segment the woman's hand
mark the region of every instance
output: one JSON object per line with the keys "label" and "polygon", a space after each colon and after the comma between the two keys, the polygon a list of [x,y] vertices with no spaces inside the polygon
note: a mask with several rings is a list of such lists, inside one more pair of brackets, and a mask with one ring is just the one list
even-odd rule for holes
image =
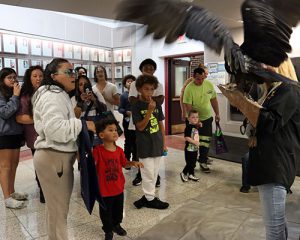
{"label": "woman's hand", "polygon": [[16,96],[20,96],[21,88],[21,87],[18,82],[15,82],[13,88],[13,95]]}

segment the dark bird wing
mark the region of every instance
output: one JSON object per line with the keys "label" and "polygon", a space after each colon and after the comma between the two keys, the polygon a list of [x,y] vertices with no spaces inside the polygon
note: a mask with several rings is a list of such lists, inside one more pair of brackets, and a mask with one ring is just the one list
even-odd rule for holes
{"label": "dark bird wing", "polygon": [[122,0],[117,9],[117,20],[136,22],[147,26],[146,35],[153,33],[153,38],[158,39],[165,38],[165,43],[171,43],[177,40],[179,36],[185,34],[188,38],[202,41],[219,55],[224,46],[225,53],[230,69],[235,69],[240,67],[242,59],[242,55],[236,50],[234,58],[232,55],[231,49],[238,46],[234,43],[229,31],[219,19],[210,12],[203,8],[183,2],[174,0],[153,0],[149,1],[137,0]]}
{"label": "dark bird wing", "polygon": [[300,0],[246,0],[243,4],[241,8],[244,24],[244,42],[241,46],[244,53],[256,61],[277,67],[287,58],[287,53],[291,51],[291,47],[289,42],[292,32],[292,27],[296,26],[300,19]]}

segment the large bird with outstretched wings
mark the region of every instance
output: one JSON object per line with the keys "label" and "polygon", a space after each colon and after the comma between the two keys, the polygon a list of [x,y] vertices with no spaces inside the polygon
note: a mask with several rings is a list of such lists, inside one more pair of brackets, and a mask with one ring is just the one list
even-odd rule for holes
{"label": "large bird with outstretched wings", "polygon": [[289,41],[292,33],[292,27],[296,26],[300,19],[300,0],[247,0],[243,2],[241,9],[244,27],[244,43],[240,46],[235,43],[230,32],[219,19],[206,9],[189,3],[177,0],[153,0],[149,1],[137,0],[122,0],[117,9],[117,20],[136,22],[147,26],[146,35],[153,34],[153,39],[159,39],[164,38],[166,43],[171,43],[177,40],[179,36],[185,34],[187,38],[202,41],[210,48],[220,55],[223,48],[226,66],[226,70],[231,74],[231,81],[236,82],[241,90],[245,87],[247,81],[260,83],[270,81],[284,81],[292,84],[295,83],[280,75],[265,69],[262,64],[278,67],[288,57],[287,53],[292,51]]}

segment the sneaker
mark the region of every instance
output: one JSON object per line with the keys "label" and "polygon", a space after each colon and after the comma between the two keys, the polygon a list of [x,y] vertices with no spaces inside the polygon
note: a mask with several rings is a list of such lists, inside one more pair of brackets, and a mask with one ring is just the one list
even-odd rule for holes
{"label": "sneaker", "polygon": [[213,159],[209,158],[207,160],[207,165],[211,165],[213,163]]}
{"label": "sneaker", "polygon": [[120,224],[117,225],[113,227],[113,232],[114,232],[120,236],[126,236],[127,234],[126,230],[122,228]]}
{"label": "sneaker", "polygon": [[142,198],[138,200],[133,203],[136,208],[139,209],[146,206],[147,200],[145,196],[142,197]]}
{"label": "sneaker", "polygon": [[11,197],[7,199],[5,199],[5,204],[6,208],[15,209],[20,209],[25,207],[25,203],[22,201],[18,201],[14,199]]}
{"label": "sneaker", "polygon": [[206,173],[210,173],[210,169],[208,167],[206,163],[200,163],[200,167],[202,171]]}
{"label": "sneaker", "polygon": [[240,192],[245,193],[249,193],[249,191],[251,187],[249,186],[244,186],[244,185],[240,188]]}
{"label": "sneaker", "polygon": [[182,172],[181,171],[180,176],[182,181],[184,182],[188,182],[188,178],[187,175],[186,175]]}
{"label": "sneaker", "polygon": [[29,194],[20,192],[18,193],[19,192],[15,192],[10,195],[13,199],[18,200],[27,200],[28,196],[28,195]]}
{"label": "sneaker", "polygon": [[113,240],[113,232],[108,232],[106,233],[105,234],[105,240]]}
{"label": "sneaker", "polygon": [[146,202],[146,206],[147,208],[160,209],[165,209],[169,207],[169,203],[161,201],[159,198],[155,197],[152,201],[148,201]]}
{"label": "sneaker", "polygon": [[160,185],[160,177],[159,174],[157,178],[156,185],[154,186],[159,187],[160,187],[161,183]]}
{"label": "sneaker", "polygon": [[132,182],[133,186],[137,186],[141,185],[142,181],[141,175],[138,173],[135,178]]}
{"label": "sneaker", "polygon": [[195,181],[197,181],[197,183],[200,179],[200,178],[193,176],[195,175],[190,174],[188,177],[188,179]]}

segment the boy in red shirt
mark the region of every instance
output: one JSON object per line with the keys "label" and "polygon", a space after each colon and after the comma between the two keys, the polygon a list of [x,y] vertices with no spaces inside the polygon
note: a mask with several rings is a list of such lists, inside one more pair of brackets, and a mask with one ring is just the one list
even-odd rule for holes
{"label": "boy in red shirt", "polygon": [[103,142],[103,145],[97,145],[92,152],[95,160],[100,192],[103,198],[106,208],[105,210],[99,206],[100,216],[103,226],[102,228],[105,233],[105,240],[109,240],[113,239],[113,232],[114,232],[121,236],[125,236],[127,233],[120,225],[123,219],[124,191],[125,178],[122,171],[122,167],[126,168],[131,167],[143,167],[143,163],[132,161],[128,161],[125,157],[123,150],[114,143],[118,140],[117,125],[118,123],[115,119],[107,118],[95,123],[96,127],[96,133]]}

